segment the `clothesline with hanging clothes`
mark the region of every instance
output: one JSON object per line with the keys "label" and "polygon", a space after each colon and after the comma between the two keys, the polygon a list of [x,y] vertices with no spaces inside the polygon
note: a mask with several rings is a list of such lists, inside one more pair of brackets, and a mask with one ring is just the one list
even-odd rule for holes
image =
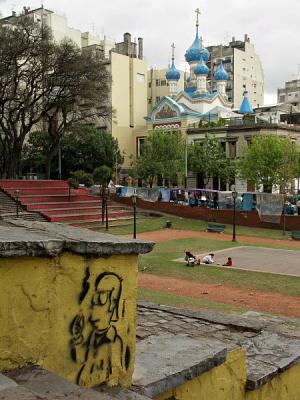
{"label": "clothesline with hanging clothes", "polygon": [[[232,191],[220,191],[212,189],[178,188],[165,188],[163,187],[147,188],[122,186],[118,191],[119,197],[131,197],[134,195],[146,202],[155,202],[160,201],[165,203],[170,202],[193,206],[204,206],[212,208],[225,209],[231,209],[233,205]],[[255,192],[238,193],[236,201],[236,208],[241,210],[247,212],[257,209],[261,220],[269,222],[279,222],[283,209],[283,196],[279,194],[270,194]]]}

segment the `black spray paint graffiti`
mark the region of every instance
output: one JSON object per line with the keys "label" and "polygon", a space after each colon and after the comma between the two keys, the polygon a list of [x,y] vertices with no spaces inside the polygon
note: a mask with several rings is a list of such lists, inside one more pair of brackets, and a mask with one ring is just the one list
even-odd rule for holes
{"label": "black spray paint graffiti", "polygon": [[[122,290],[122,279],[114,273],[105,272],[97,276],[93,290],[89,284],[90,272],[87,267],[82,285],[82,291],[79,298],[80,305],[89,295],[89,315],[85,317],[81,310],[73,319],[70,325],[71,338],[70,343],[72,360],[80,365],[79,371],[77,377],[77,384],[84,386],[90,386],[107,382],[116,373],[128,369],[130,362],[130,350],[128,346],[124,349],[122,338],[119,335],[115,324],[119,319],[119,307]],[[123,305],[122,315],[124,312],[125,302]]]}

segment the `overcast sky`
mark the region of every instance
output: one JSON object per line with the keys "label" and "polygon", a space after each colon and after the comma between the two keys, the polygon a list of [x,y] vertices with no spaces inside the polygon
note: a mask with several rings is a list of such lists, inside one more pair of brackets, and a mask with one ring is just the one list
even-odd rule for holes
{"label": "overcast sky", "polygon": [[[200,32],[203,36],[205,45],[224,43],[228,42],[233,35],[238,39],[243,39],[244,33],[248,34],[262,61],[265,77],[265,103],[276,102],[276,91],[278,87],[282,87],[286,80],[294,79],[298,76],[300,61],[300,0],[294,0],[191,0],[187,1],[171,0],[44,0],[44,6],[61,14],[66,14],[70,26],[86,31],[97,33],[101,36],[105,35],[120,42],[124,32],[130,32],[133,37],[143,37],[145,57],[149,67],[165,67],[169,60],[171,43],[175,41],[177,66],[184,69],[184,53],[193,41],[195,33],[195,15],[194,10],[199,7],[202,13],[200,20]],[[3,16],[10,14],[12,10],[20,11],[23,5],[27,5],[33,8],[41,5],[41,0],[0,0],[0,9]]]}

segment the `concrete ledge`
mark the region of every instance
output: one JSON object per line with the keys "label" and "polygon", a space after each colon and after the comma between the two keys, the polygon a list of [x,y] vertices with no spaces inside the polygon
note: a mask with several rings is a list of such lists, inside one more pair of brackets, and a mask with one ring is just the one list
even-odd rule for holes
{"label": "concrete ledge", "polygon": [[154,303],[140,301],[138,304],[140,307],[167,312],[174,315],[179,315],[204,321],[211,322],[211,323],[224,325],[239,331],[243,331],[259,333],[267,326],[267,322],[251,320],[248,318],[241,316],[236,316],[228,315],[206,310],[194,311],[167,306],[154,304]]}
{"label": "concrete ledge", "polygon": [[8,221],[0,221],[0,257],[39,256],[55,257],[65,251],[86,255],[119,255],[142,254],[152,251],[155,242],[123,239],[112,235],[97,233],[87,229],[75,228],[64,224],[35,222],[20,220],[12,220]]}
{"label": "concrete ledge", "polygon": [[152,336],[145,340],[137,343],[137,352],[135,368],[133,379],[133,389],[139,393],[152,398],[158,395],[169,391],[195,378],[217,366],[223,364],[226,360],[227,351],[225,347],[220,347],[219,343],[214,342],[213,340],[200,342],[185,335],[162,334],[157,336]]}

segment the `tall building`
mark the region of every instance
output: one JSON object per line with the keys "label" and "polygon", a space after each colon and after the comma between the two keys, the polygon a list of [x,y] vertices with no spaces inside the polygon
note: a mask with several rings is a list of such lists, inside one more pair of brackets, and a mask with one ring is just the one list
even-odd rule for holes
{"label": "tall building", "polygon": [[[129,168],[130,164],[130,158],[135,152],[135,139],[134,134],[138,131],[146,129],[146,123],[144,118],[147,114],[147,67],[143,57],[143,39],[138,37],[138,42],[132,41],[130,33],[125,33],[123,42],[116,43],[110,40],[105,37],[102,39],[88,32],[81,32],[80,30],[69,27],[66,16],[62,16],[42,7],[32,10],[28,7],[24,7],[23,12],[19,15],[30,15],[35,22],[43,23],[51,28],[53,37],[56,42],[59,42],[65,38],[71,39],[84,51],[89,50],[97,53],[106,65],[112,76],[111,97],[112,115],[109,121],[99,120],[98,128],[106,130],[118,139],[120,149],[124,154],[125,159],[124,166]],[[13,12],[11,16],[0,19],[0,24],[14,24],[15,18],[20,16]]]}
{"label": "tall building", "polygon": [[297,80],[293,80],[285,82],[285,87],[283,88],[279,88],[277,92],[278,102],[279,103],[285,103],[286,105],[290,105],[294,107],[294,111],[300,111],[300,79],[295,79]]}
{"label": "tall building", "polygon": [[[148,101],[148,114],[154,106],[160,101],[163,96],[169,96],[170,92],[169,83],[166,78],[166,74],[169,68],[159,69],[151,68],[148,72],[148,90],[147,88],[148,94],[147,93]],[[178,87],[179,91],[184,90],[184,78],[185,76],[184,71],[180,71],[180,78],[178,82]]]}
{"label": "tall building", "polygon": [[210,53],[210,58],[207,63],[207,65],[210,69],[210,74],[208,78],[208,85],[212,90],[216,90],[216,82],[214,78],[214,73],[219,63],[222,58],[224,67],[229,76],[226,86],[226,93],[234,108],[238,108],[243,100],[243,88],[246,87],[250,101],[254,107],[258,107],[264,105],[264,75],[261,61],[258,55],[256,54],[254,46],[250,41],[249,35],[245,35],[244,40],[237,40],[233,37],[231,42],[227,45],[220,45],[208,46],[207,48]]}

